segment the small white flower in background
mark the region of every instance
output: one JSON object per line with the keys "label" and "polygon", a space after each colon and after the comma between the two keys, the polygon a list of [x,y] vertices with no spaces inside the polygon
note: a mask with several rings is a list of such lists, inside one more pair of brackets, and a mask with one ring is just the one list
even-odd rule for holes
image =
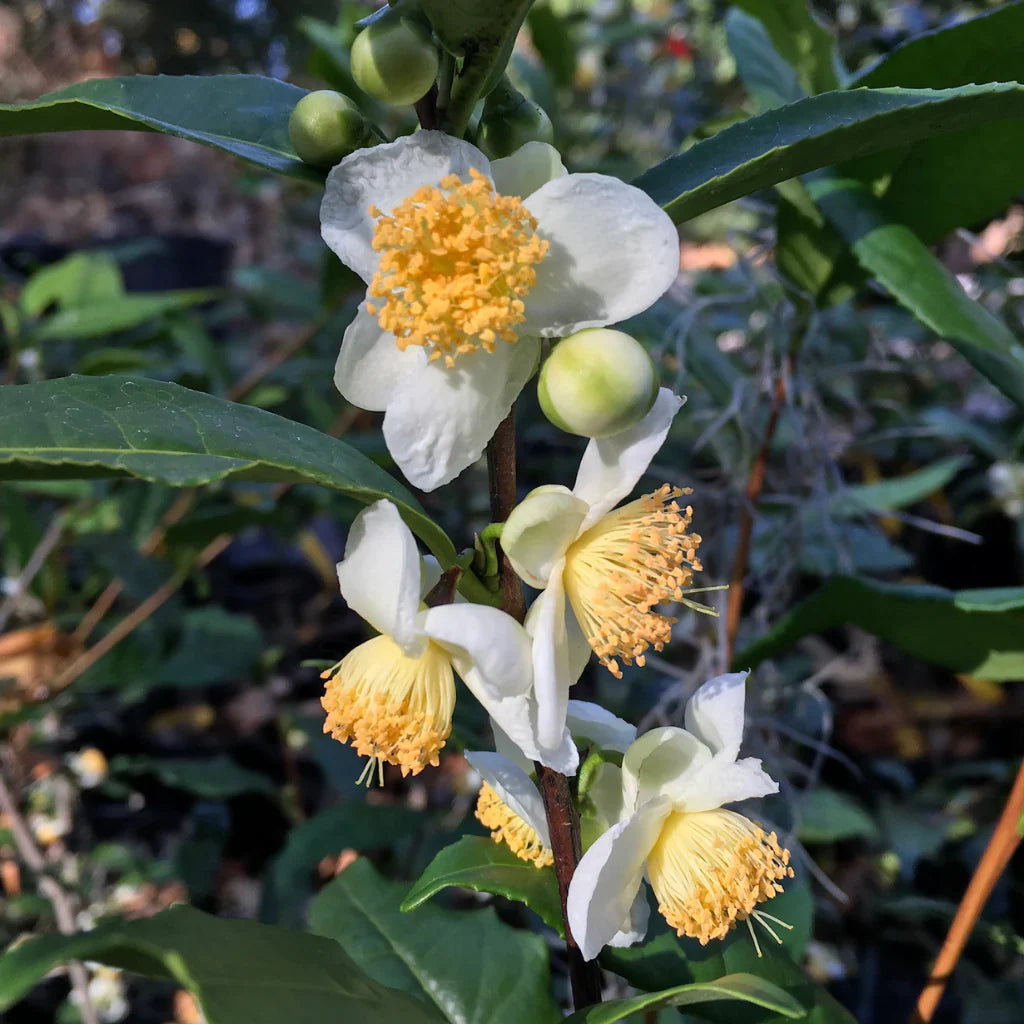
{"label": "small white flower in background", "polygon": [[457,672],[484,708],[524,753],[562,771],[573,771],[578,758],[567,729],[549,751],[538,748],[531,693],[530,640],[514,618],[495,608],[460,602],[426,609],[421,600],[438,581],[440,569],[420,559],[414,537],[391,502],[383,499],[359,513],[351,528],[343,561],[336,566],[341,592],[350,607],[381,634],[357,647],[323,676],[327,681],[322,703],[327,715],[323,730],[342,742],[352,741],[358,753],[369,758],[363,778],[372,781],[374,767],[382,777],[384,763],[397,764],[405,775],[439,763],[439,753],[451,730],[455,696],[453,672]]}
{"label": "small white flower in background", "polygon": [[68,760],[68,765],[81,787],[86,789],[93,788],[98,785],[107,777],[109,769],[106,757],[97,747],[87,747],[70,756]]}
{"label": "small white flower in background", "polygon": [[1007,517],[1016,519],[1024,516],[1024,464],[1016,463],[999,462],[992,465],[988,472],[988,480],[993,496]]}
{"label": "small white flower in background", "polygon": [[759,825],[722,805],[775,793],[779,787],[763,770],[759,758],[737,759],[743,733],[746,671],[719,676],[705,683],[686,704],[685,728],[661,727],[644,734],[632,744],[622,760],[620,820],[592,844],[579,863],[570,885],[567,908],[568,924],[586,960],[593,959],[618,931],[643,895],[641,888],[645,874],[658,900],[660,913],[679,935],[695,938],[703,945],[726,935],[736,923],[754,918],[776,937],[767,921],[785,925],[756,907],[783,890],[780,881],[793,875],[788,850],[782,849],[774,832],[767,835]]}
{"label": "small white flower in background", "polygon": [[702,568],[695,554],[701,538],[688,532],[692,510],[680,508],[675,499],[685,492],[667,485],[618,509],[613,507],[632,490],[661,446],[682,400],[663,388],[650,411],[635,427],[588,443],[573,490],[556,484],[536,489],[513,510],[501,533],[501,546],[516,571],[527,583],[544,590],[531,608],[525,625],[533,640],[533,668],[540,743],[547,745],[563,731],[570,685],[577,681],[593,650],[612,673],[620,676],[619,661],[644,665],[644,653],[650,646],[660,651],[669,639],[673,620],[653,610],[660,603],[681,599],[694,571]]}
{"label": "small white flower in background", "polygon": [[385,412],[383,430],[388,449],[410,482],[427,491],[447,483],[478,458],[537,366],[541,338],[563,337],[579,330],[618,322],[645,310],[670,287],[678,272],[678,236],[670,218],[642,190],[600,174],[567,174],[554,148],[532,141],[509,157],[491,161],[472,144],[435,131],[420,131],[397,141],[352,153],[330,172],[321,209],[322,236],[329,247],[369,284],[367,298],[346,332],[334,379],[343,396],[358,407]]}
{"label": "small white flower in background", "polygon": [[[130,1007],[126,997],[125,984],[120,970],[89,962],[90,977],[87,987],[88,998],[102,1024],[114,1024],[127,1016]],[[77,1006],[80,1002],[78,990],[73,990],[71,994],[71,1002]]]}

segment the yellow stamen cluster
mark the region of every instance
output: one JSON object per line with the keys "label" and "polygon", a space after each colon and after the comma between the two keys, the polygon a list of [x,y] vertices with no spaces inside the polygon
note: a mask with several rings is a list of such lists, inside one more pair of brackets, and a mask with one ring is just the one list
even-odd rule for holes
{"label": "yellow stamen cluster", "polygon": [[477,818],[486,828],[491,829],[491,837],[497,843],[505,842],[516,856],[525,861],[533,863],[536,868],[553,865],[553,852],[544,846],[537,832],[510,809],[488,784],[484,783],[479,794],[475,814]]}
{"label": "yellow stamen cluster", "polygon": [[403,775],[417,774],[427,765],[438,765],[440,751],[450,733],[455,699],[454,678],[449,656],[436,644],[429,642],[422,656],[410,657],[388,636],[381,635],[358,646],[333,668],[321,675],[328,682],[321,702],[327,714],[323,730],[342,742],[351,740],[358,754],[371,758],[370,770],[375,760],[381,773],[384,762],[400,766]]}
{"label": "yellow stamen cluster", "polygon": [[724,937],[735,924],[757,914],[757,905],[783,891],[781,880],[793,876],[789,851],[781,847],[775,832],[766,834],[760,826],[736,812],[718,809],[699,813],[674,812],[666,819],[660,837],[647,859],[648,876],[659,902],[659,912],[680,936],[690,936],[705,946],[710,940]]}
{"label": "yellow stamen cluster", "polygon": [[653,610],[663,602],[682,599],[684,590],[692,581],[693,572],[703,568],[695,553],[702,537],[687,532],[692,518],[692,507],[681,508],[675,499],[689,492],[666,484],[656,491],[609,513],[574,542],[567,552],[564,585],[583,632],[602,663],[617,677],[622,677],[619,663],[644,665],[648,646],[660,652],[671,637],[671,628],[676,620]]}
{"label": "yellow stamen cluster", "polygon": [[536,235],[537,222],[516,197],[498,196],[488,178],[471,168],[471,182],[462,182],[456,174],[445,177],[439,187],[423,186],[387,214],[372,206],[369,213],[378,220],[372,244],[381,258],[367,295],[381,301],[366,304],[368,312],[376,316],[382,329],[394,334],[401,351],[412,345],[428,348],[431,361],[442,358],[450,368],[458,354],[479,350],[494,351],[497,340],[516,342],[515,326],[524,321],[524,297],[536,283],[535,265],[545,257],[549,246]]}

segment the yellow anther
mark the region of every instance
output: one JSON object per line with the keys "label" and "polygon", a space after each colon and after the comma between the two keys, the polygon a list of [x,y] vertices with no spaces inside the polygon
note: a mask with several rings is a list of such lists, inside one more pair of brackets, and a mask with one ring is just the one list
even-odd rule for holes
{"label": "yellow anther", "polygon": [[475,814],[478,820],[491,831],[492,839],[497,843],[505,842],[516,856],[525,861],[531,862],[538,868],[553,865],[553,852],[544,846],[537,832],[510,809],[488,784],[484,783],[479,793]]}
{"label": "yellow anther", "polygon": [[471,168],[471,182],[463,182],[455,175],[446,176],[439,187],[424,186],[397,206],[388,217],[372,206],[369,213],[378,220],[372,244],[380,256],[379,266],[367,294],[378,301],[367,306],[382,328],[394,335],[401,350],[413,345],[426,347],[432,361],[442,358],[450,368],[459,354],[480,350],[494,351],[497,341],[516,342],[516,326],[524,321],[524,298],[536,283],[535,266],[546,256],[549,245],[536,234],[537,222],[516,197],[498,195],[487,178]]}
{"label": "yellow anther", "polygon": [[699,813],[675,812],[669,816],[647,861],[648,876],[659,903],[659,911],[680,936],[696,938],[702,945],[725,936],[734,925],[758,913],[756,906],[783,891],[781,880],[793,877],[788,851],[782,848],[775,833],[766,834],[760,826],[736,812],[718,809]]}
{"label": "yellow anther", "polygon": [[358,754],[377,761],[398,765],[404,775],[417,774],[427,765],[438,765],[440,751],[450,733],[455,699],[454,678],[450,659],[439,646],[429,641],[424,653],[417,657],[408,657],[390,637],[381,635],[358,646],[333,668],[321,675],[327,682],[322,704],[327,714],[323,730],[342,742],[351,740]]}
{"label": "yellow anther", "polygon": [[669,640],[675,619],[653,611],[658,604],[682,599],[684,590],[692,581],[694,572],[702,568],[696,552],[702,537],[687,532],[691,522],[692,508],[681,509],[674,499],[689,492],[666,484],[656,491],[611,512],[578,538],[567,551],[564,585],[583,632],[603,665],[616,677],[622,677],[619,663],[644,665],[644,654],[650,646],[659,652]]}

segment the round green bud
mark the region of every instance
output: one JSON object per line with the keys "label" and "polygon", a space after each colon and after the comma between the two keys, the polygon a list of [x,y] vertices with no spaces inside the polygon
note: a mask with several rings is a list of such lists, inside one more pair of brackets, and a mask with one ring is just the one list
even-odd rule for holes
{"label": "round green bud", "polygon": [[372,97],[391,105],[412,105],[427,93],[436,79],[439,66],[438,52],[429,32],[415,21],[399,17],[386,17],[369,25],[356,37],[351,50],[351,72],[358,86]]}
{"label": "round green bud", "polygon": [[543,108],[530,99],[515,91],[495,88],[485,102],[478,128],[478,146],[492,159],[509,156],[528,142],[537,141],[551,144],[554,138],[552,123]]}
{"label": "round green bud", "polygon": [[296,104],[289,119],[289,137],[295,151],[304,162],[319,167],[333,167],[346,155],[370,141],[366,119],[352,100],[340,93],[328,90],[310,92]]}
{"label": "round green bud", "polygon": [[605,437],[637,424],[651,408],[658,393],[659,381],[655,366],[644,348],[627,333],[606,328],[595,328],[581,331],[558,342],[542,367],[538,383],[538,395],[543,413],[554,425],[567,432],[587,437]]}

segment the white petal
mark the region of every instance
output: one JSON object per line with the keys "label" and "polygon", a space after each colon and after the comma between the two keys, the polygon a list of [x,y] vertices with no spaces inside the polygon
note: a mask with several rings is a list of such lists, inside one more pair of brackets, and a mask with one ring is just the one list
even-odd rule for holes
{"label": "white petal", "polygon": [[596,840],[579,862],[570,884],[567,903],[567,917],[570,930],[586,960],[592,960],[621,928],[629,913],[642,881],[646,858],[658,839],[664,819],[671,809],[667,801],[654,801],[645,805],[629,818],[615,826]]}
{"label": "white petal", "polygon": [[673,419],[684,401],[663,387],[646,416],[634,427],[608,437],[590,440],[582,458],[573,490],[575,495],[588,503],[590,510],[580,530],[588,529],[631,492],[664,442]]}
{"label": "white petal", "polygon": [[595,703],[577,700],[569,700],[567,718],[569,728],[574,737],[587,739],[603,748],[619,751],[624,753],[636,738],[636,727]]}
{"label": "white petal", "polygon": [[524,198],[532,194],[549,181],[567,174],[557,149],[547,143],[533,141],[525,144],[510,156],[493,160],[491,164],[491,176],[498,194]]}
{"label": "white petal", "polygon": [[673,284],[679,269],[679,239],[671,219],[646,193],[613,177],[596,174],[570,174],[548,182],[525,200],[524,205],[538,220],[538,234],[551,244],[548,253],[537,269],[537,282],[526,299],[526,331],[548,337],[560,337],[584,328],[620,322],[647,309]]}
{"label": "white petal", "polygon": [[622,770],[625,807],[629,811],[656,797],[667,796],[674,800],[676,796],[693,776],[711,762],[712,755],[706,746],[683,729],[669,726],[651,730],[640,737],[628,749],[623,759]]}
{"label": "white petal", "polygon": [[334,379],[335,385],[344,398],[359,408],[374,411],[384,411],[400,382],[409,374],[421,369],[427,363],[427,355],[421,347],[408,347],[404,352],[399,349],[394,335],[381,330],[375,317],[366,312],[364,302],[345,332],[341,349],[336,363]]}
{"label": "white petal", "polygon": [[432,555],[425,555],[420,558],[421,574],[420,596],[421,600],[439,583],[442,574],[442,570],[439,561]]}
{"label": "white petal", "polygon": [[563,557],[567,548],[575,539],[588,510],[587,504],[574,496],[568,488],[561,485],[545,485],[529,493],[512,511],[502,529],[501,546],[518,575],[533,587],[542,588],[546,586],[553,565]]}
{"label": "white petal", "polygon": [[511,810],[537,832],[543,844],[550,849],[550,839],[542,797],[535,784],[526,772],[512,761],[495,752],[483,751],[465,751],[466,759]]}
{"label": "white petal", "polygon": [[745,758],[738,761],[720,756],[713,758],[705,767],[681,780],[668,794],[676,810],[693,813],[716,809],[726,804],[766,796],[779,791],[779,786],[763,769],[760,759]]}
{"label": "white petal", "polygon": [[720,675],[707,681],[692,695],[685,708],[685,727],[707,745],[715,755],[720,754],[734,760],[738,754],[742,739],[744,723],[745,684],[749,671],[743,671]]}
{"label": "white petal", "polygon": [[369,283],[378,266],[378,256],[371,247],[377,221],[368,212],[374,205],[385,215],[423,185],[439,185],[443,178],[453,173],[468,181],[471,166],[489,177],[491,167],[486,157],[469,143],[435,131],[420,131],[390,143],[356,151],[343,159],[328,175],[320,212],[322,238],[344,263]]}
{"label": "white petal", "polygon": [[390,635],[408,654],[421,653],[423,646],[417,635],[415,623],[419,605],[420,577],[420,557],[412,533],[402,520],[395,505],[384,499],[359,512],[349,532],[344,559],[336,567],[342,595],[351,608],[380,632]]}
{"label": "white petal", "polygon": [[566,603],[562,578],[565,563],[562,559],[552,570],[546,588],[534,603],[526,620],[526,627],[532,639],[532,652],[534,695],[537,706],[538,743],[546,747],[556,747],[565,729],[569,688],[573,681],[570,675],[569,657],[565,619]]}
{"label": "white petal", "polygon": [[494,353],[479,351],[458,356],[455,366],[448,370],[440,360],[425,364],[419,372],[406,376],[399,384],[386,411],[382,429],[389,451],[410,482],[428,492],[450,481],[480,457],[499,423],[507,416],[515,399],[536,368],[540,345],[539,339],[524,337],[514,344],[499,342]]}
{"label": "white petal", "polygon": [[531,694],[489,702],[489,707],[495,747],[497,751],[518,764],[529,774],[535,761],[568,776],[575,776],[579,765],[579,752],[567,728],[563,729],[560,743],[553,748],[539,746],[537,735],[537,705]]}
{"label": "white petal", "polygon": [[493,735],[495,751],[518,765],[527,774],[533,771],[532,759],[526,756],[519,747],[508,735],[497,720],[491,717],[490,723]]}
{"label": "white petal", "polygon": [[631,807],[627,813],[623,799],[622,774],[620,767],[610,762],[604,762],[597,765],[593,771],[584,796],[594,805],[591,813],[596,812],[598,819],[597,825],[604,832],[633,812]]}
{"label": "white petal", "polygon": [[566,633],[567,639],[569,674],[570,682],[574,684],[578,681],[589,661],[593,651],[580,626],[571,604],[567,603],[565,610]]}
{"label": "white petal", "polygon": [[634,900],[627,919],[617,933],[609,940],[607,944],[614,947],[626,947],[640,942],[646,937],[650,913],[650,908],[645,888],[641,887]]}

